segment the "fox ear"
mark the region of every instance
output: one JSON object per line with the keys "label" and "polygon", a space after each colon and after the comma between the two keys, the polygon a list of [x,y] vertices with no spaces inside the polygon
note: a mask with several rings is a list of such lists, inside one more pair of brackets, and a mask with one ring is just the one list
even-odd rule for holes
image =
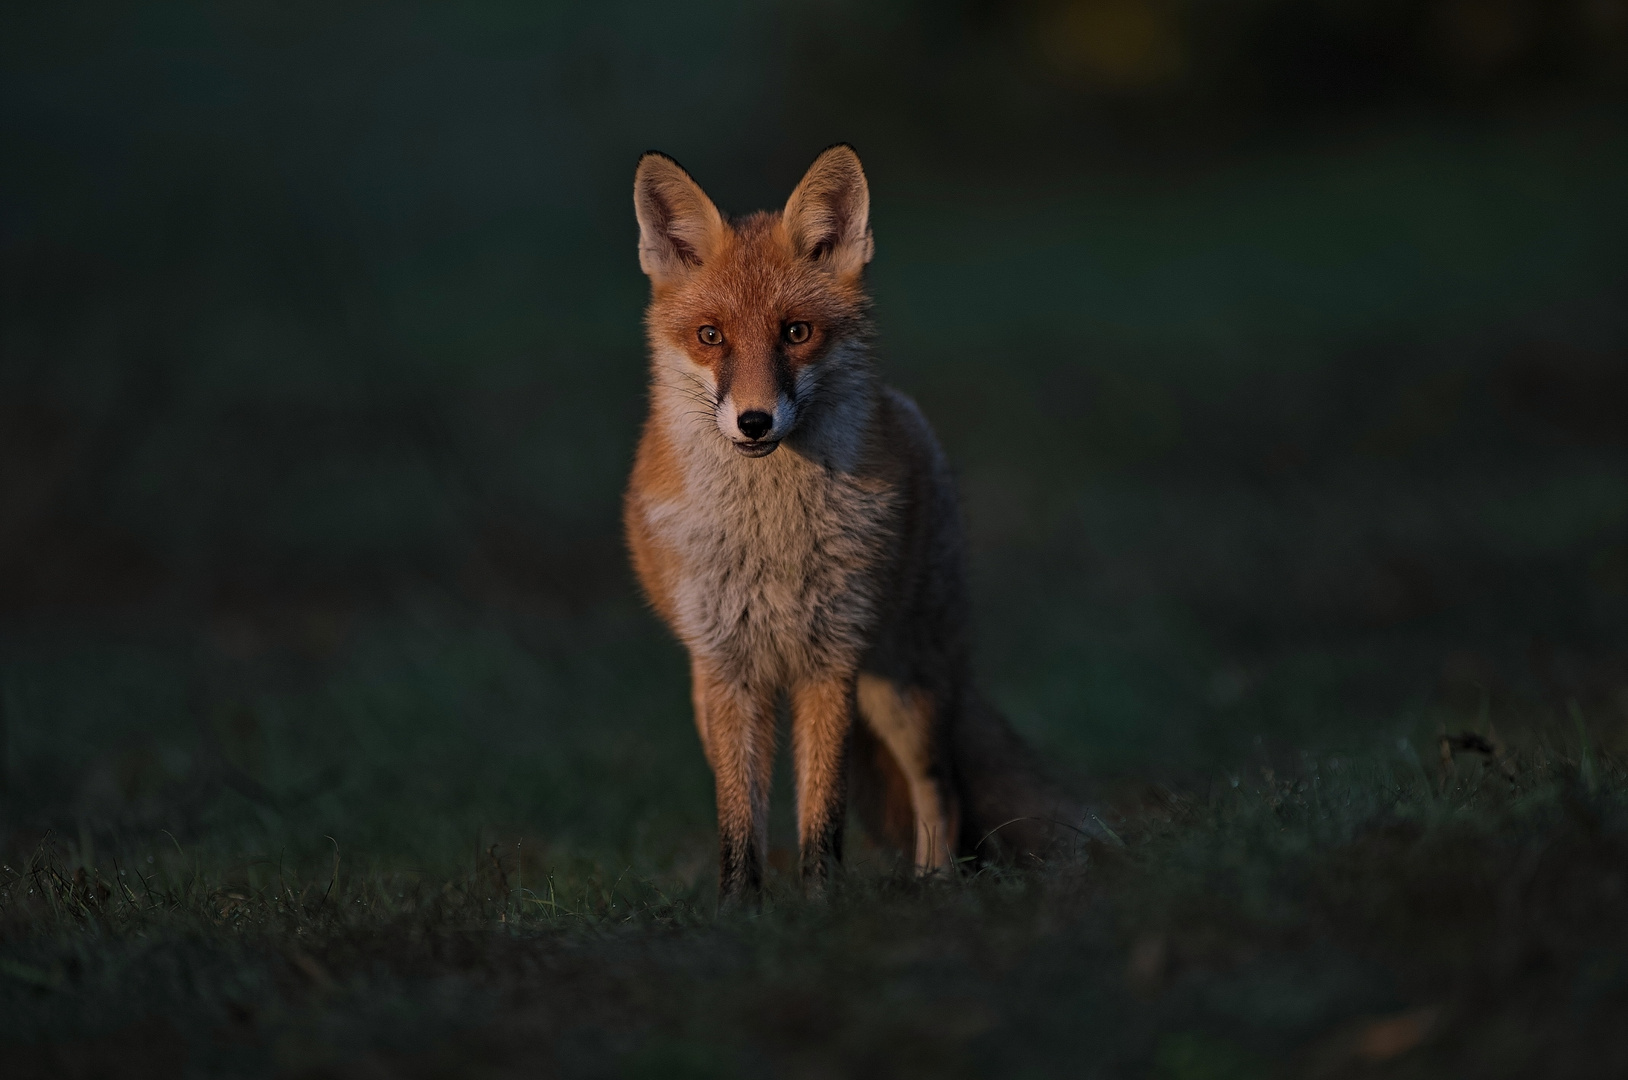
{"label": "fox ear", "polygon": [[846,144],[837,144],[820,153],[786,203],[782,219],[797,256],[825,264],[841,276],[857,274],[872,257],[874,246],[868,222],[869,199],[867,182],[856,151]]}
{"label": "fox ear", "polygon": [[653,150],[642,155],[636,171],[634,187],[635,210],[640,229],[639,252],[641,269],[655,282],[659,283],[683,277],[715,255],[725,227],[718,209],[678,162]]}

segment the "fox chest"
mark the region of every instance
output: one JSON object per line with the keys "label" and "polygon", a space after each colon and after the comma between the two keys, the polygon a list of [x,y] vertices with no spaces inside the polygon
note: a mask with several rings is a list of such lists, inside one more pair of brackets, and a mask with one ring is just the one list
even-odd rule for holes
{"label": "fox chest", "polygon": [[762,470],[748,479],[702,477],[679,501],[649,508],[647,523],[674,560],[676,572],[670,582],[674,629],[690,649],[744,681],[782,683],[810,670],[856,664],[878,616],[879,580],[889,550],[894,500],[889,490],[811,468],[803,472]]}

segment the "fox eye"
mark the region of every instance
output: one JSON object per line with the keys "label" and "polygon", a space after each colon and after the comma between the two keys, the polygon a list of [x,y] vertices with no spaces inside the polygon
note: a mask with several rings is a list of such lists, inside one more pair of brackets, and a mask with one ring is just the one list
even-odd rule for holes
{"label": "fox eye", "polygon": [[789,324],[785,329],[784,334],[785,338],[789,343],[798,344],[805,342],[809,339],[811,331],[810,325],[806,322],[798,321]]}
{"label": "fox eye", "polygon": [[698,337],[701,343],[711,346],[716,346],[723,343],[723,335],[717,327],[710,325],[702,325],[698,331]]}

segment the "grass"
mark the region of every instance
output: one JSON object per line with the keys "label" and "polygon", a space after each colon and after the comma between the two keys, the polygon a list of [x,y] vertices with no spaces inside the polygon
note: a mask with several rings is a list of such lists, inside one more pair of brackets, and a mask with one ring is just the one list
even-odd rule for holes
{"label": "grass", "polygon": [[0,891],[0,1010],[9,1059],[43,1075],[182,1068],[194,1075],[927,1075],[1228,1077],[1612,1075],[1628,1062],[1621,1012],[1628,1003],[1628,780],[1614,761],[1511,752],[1509,773],[1470,751],[1450,775],[1410,753],[1300,761],[1290,776],[1271,770],[1197,794],[1148,788],[1117,800],[1126,848],[1083,847],[1031,868],[975,867],[952,879],[919,881],[872,854],[855,860],[831,903],[809,904],[777,877],[761,915],[714,917],[708,872],[641,874],[584,859],[555,862],[519,841],[483,837],[459,867],[437,871],[386,865],[332,842],[325,858],[222,857],[170,837],[112,852],[53,835],[7,856]]}

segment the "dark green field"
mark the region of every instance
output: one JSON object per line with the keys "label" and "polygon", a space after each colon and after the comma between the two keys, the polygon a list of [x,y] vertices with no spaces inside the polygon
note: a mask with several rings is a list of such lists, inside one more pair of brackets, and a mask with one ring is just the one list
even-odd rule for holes
{"label": "dark green field", "polygon": [[[813,16],[715,11],[729,63],[657,62],[683,20],[606,23],[492,7],[270,17],[264,10],[100,6],[100,22],[9,16],[0,43],[0,599],[0,1076],[607,1076],[1598,1077],[1628,1075],[1628,130],[1620,101],[1555,93],[1307,114],[1263,100],[1212,122],[1172,97],[1161,142],[1136,142],[1088,97],[1032,121],[1088,132],[1062,150],[1012,121],[1029,158],[934,128],[937,107],[976,111],[963,51],[911,113],[745,58]],[[919,882],[851,828],[849,867],[829,905],[808,905],[779,869],[761,915],[717,917],[711,782],[689,719],[685,659],[636,597],[617,531],[618,498],[643,408],[642,302],[628,185],[640,149],[669,149],[731,210],[778,202],[821,146],[855,139],[871,173],[881,367],[924,406],[958,467],[972,544],[978,665],[987,692],[1123,840]],[[882,56],[924,15],[844,14]],[[774,866],[794,865],[785,772],[774,804]],[[901,52],[890,95],[932,65]]]}
{"label": "dark green field", "polygon": [[[1618,1075],[1628,1062],[1624,925],[1628,814],[1622,774],[1586,750],[1580,762],[1522,754],[1509,759],[1517,778],[1478,765],[1444,787],[1414,760],[1304,759],[1309,775],[1223,784],[1204,797],[1160,792],[1123,823],[1127,847],[1062,853],[1051,864],[922,883],[875,860],[858,859],[830,904],[810,906],[779,880],[760,916],[714,918],[703,875],[573,851],[534,832],[492,828],[470,838],[462,868],[380,857],[381,847],[264,854],[227,843],[228,830],[119,858],[52,841],[6,870],[5,1006],[10,1074],[70,1075],[529,1076],[937,1075],[1218,1077]],[[672,837],[656,859],[704,865],[704,836]]]}

